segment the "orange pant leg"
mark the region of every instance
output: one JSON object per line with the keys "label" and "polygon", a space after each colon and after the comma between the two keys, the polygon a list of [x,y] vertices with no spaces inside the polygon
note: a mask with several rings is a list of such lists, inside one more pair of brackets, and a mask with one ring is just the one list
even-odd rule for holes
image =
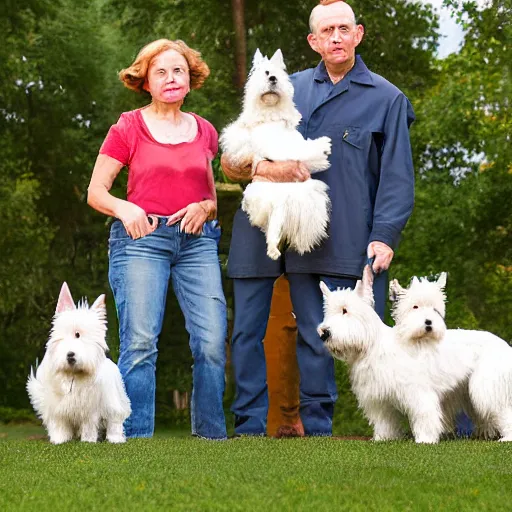
{"label": "orange pant leg", "polygon": [[283,275],[275,281],[268,325],[264,341],[264,348],[266,357],[269,404],[267,423],[267,435],[274,436],[303,435],[303,428],[299,414],[299,390],[300,378],[296,355],[296,346],[297,328],[291,301],[288,279]]}

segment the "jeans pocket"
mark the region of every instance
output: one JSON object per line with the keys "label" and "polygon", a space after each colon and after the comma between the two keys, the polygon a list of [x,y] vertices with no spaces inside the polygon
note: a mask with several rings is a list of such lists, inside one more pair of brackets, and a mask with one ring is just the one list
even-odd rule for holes
{"label": "jeans pocket", "polygon": [[218,245],[221,235],[221,228],[219,223],[217,219],[215,219],[210,221],[206,221],[203,225],[201,237],[202,236],[216,240]]}
{"label": "jeans pocket", "polygon": [[109,243],[121,240],[125,240],[130,239],[130,237],[127,232],[123,224],[120,220],[115,220],[112,224],[110,228],[110,232]]}

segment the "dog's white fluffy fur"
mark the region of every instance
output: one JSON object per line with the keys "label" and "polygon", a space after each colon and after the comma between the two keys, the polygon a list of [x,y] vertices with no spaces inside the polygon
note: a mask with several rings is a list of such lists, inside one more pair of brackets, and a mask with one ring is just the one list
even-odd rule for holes
{"label": "dog's white fluffy fur", "polygon": [[47,430],[51,443],[58,444],[66,442],[77,436],[84,442],[97,442],[100,428],[106,428],[106,439],[113,443],[126,442],[122,423],[131,414],[131,408],[118,367],[106,355],[108,348],[105,340],[106,332],[106,319],[105,296],[101,295],[89,309],[86,300],[75,306],[68,285],[64,283],[61,290],[50,336],[44,357],[35,374],[32,369],[27,382],[27,390],[32,404]]}
{"label": "dog's white fluffy fur", "polygon": [[410,289],[404,290],[396,280],[391,284],[392,296],[398,301],[393,312],[397,324],[392,328],[385,325],[374,311],[371,269],[366,267],[362,281],[358,281],[356,289],[331,291],[321,282],[321,288],[324,295],[324,319],[317,329],[331,355],[349,363],[351,384],[360,406],[374,429],[374,440],[393,440],[402,438],[401,419],[404,414],[408,419],[416,443],[437,443],[443,433],[454,431],[455,414],[464,409],[474,419],[480,435],[491,439],[499,432],[502,441],[512,441],[512,348],[503,340],[487,332],[458,330],[446,330],[444,321],[446,273],[435,282],[413,279]]}
{"label": "dog's white fluffy fur", "polygon": [[[444,322],[446,273],[442,273],[436,282],[431,282],[426,278],[413,278],[409,287],[405,290],[396,279],[390,283],[390,296],[395,302],[392,314],[396,324],[395,328],[398,338],[417,350],[421,357],[428,361],[432,360],[446,374],[460,379],[457,385],[458,391],[454,399],[446,400],[444,406],[444,414],[448,424],[453,423],[455,413],[462,409],[470,416],[476,427],[476,435],[480,437],[492,438],[499,434],[501,441],[512,441],[512,348],[502,339],[489,332],[473,330],[447,329]],[[464,371],[468,373],[460,380]]]}
{"label": "dog's white fluffy fur", "polygon": [[[440,379],[436,360],[434,366],[425,364],[425,358],[413,347],[399,340],[394,329],[384,324],[374,310],[371,269],[367,266],[362,280],[358,282],[355,290],[330,291],[325,284],[321,282],[321,288],[324,295],[324,320],[317,329],[327,348],[334,357],[344,360],[349,364],[351,385],[359,404],[374,430],[374,440],[392,440],[402,438],[401,423],[402,414],[408,417],[416,443],[436,443],[444,429],[442,414],[442,401],[444,396],[455,388],[465,372],[457,378],[447,371],[445,379]],[[445,361],[447,369],[450,363]]]}
{"label": "dog's white fluffy fur", "polygon": [[[328,156],[331,150],[331,142],[328,136],[306,141],[297,129],[301,116],[293,102],[293,87],[287,73],[280,49],[269,59],[256,50],[253,65],[245,89],[243,110],[239,118],[223,130],[220,140],[222,149],[236,167],[252,162],[253,168],[262,160],[280,161],[289,160],[301,161],[311,173],[325,170],[330,166]],[[309,252],[326,238],[330,212],[330,202],[327,185],[320,180],[309,179],[304,182],[291,183],[253,182],[245,189],[242,208],[247,214],[252,225],[261,228],[266,234],[268,256],[276,260],[281,254],[279,249],[282,243],[287,243],[289,248],[301,254]]]}

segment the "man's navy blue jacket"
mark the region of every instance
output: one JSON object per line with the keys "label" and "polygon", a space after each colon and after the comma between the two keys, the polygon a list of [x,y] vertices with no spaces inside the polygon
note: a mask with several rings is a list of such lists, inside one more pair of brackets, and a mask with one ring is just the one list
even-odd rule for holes
{"label": "man's navy blue jacket", "polygon": [[332,206],[328,240],[312,252],[301,255],[288,250],[278,262],[267,257],[265,237],[259,228],[251,226],[246,214],[240,208],[235,215],[228,265],[228,275],[233,278],[262,277],[277,276],[284,272],[355,276],[360,277],[365,263],[367,246],[372,241],[382,241],[392,248],[397,246],[401,233],[413,209],[414,197],[414,174],[409,134],[409,127],[414,119],[413,107],[401,91],[382,77],[368,70],[361,58],[357,55],[355,65],[342,81],[333,86],[322,61],[317,67],[294,74],[291,78],[295,89],[294,100],[302,116],[299,130],[305,138],[314,139],[324,135],[332,139],[331,166],[325,171],[313,174],[313,178],[322,180],[328,185]]}

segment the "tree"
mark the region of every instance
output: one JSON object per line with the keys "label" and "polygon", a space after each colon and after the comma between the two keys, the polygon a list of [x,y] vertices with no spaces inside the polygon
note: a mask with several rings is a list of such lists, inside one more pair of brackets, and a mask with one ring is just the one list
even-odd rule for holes
{"label": "tree", "polygon": [[460,52],[438,63],[438,82],[415,104],[418,120],[413,133],[417,168],[419,175],[415,212],[406,230],[395,268],[401,277],[449,270],[447,320],[451,326],[484,328],[512,340],[512,211],[509,206],[512,195],[512,161],[510,101],[512,91],[511,68],[512,57],[509,44],[512,39],[511,6],[507,0],[495,0],[479,10],[474,2],[447,1],[466,28],[466,38]]}
{"label": "tree", "polygon": [[[0,146],[3,158],[0,164],[0,203],[2,208],[0,249],[3,255],[0,273],[0,309],[2,357],[0,384],[6,393],[2,395],[0,405],[19,405],[28,403],[23,384],[29,369],[29,363],[42,354],[60,284],[65,280],[86,295],[106,286],[105,245],[98,245],[100,227],[96,221],[89,226],[92,213],[85,203],[86,188],[91,168],[105,128],[104,116],[109,118],[107,77],[111,46],[100,21],[100,2],[94,1],[85,5],[75,0],[33,0],[22,4],[9,2],[0,15],[0,23],[7,43],[0,46],[2,88],[0,92]],[[98,264],[104,266],[100,272],[96,271]],[[99,103],[108,111],[96,108]]]}

